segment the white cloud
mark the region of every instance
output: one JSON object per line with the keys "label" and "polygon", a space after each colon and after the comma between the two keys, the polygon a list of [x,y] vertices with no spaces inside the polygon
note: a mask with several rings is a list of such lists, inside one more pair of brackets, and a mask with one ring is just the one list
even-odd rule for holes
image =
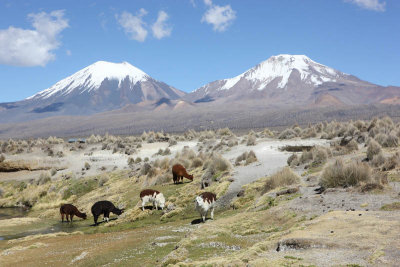
{"label": "white cloud", "polygon": [[204,0],[204,3],[208,6],[212,6],[212,0]]}
{"label": "white cloud", "polygon": [[157,20],[153,25],[152,27],[153,35],[155,38],[160,39],[164,37],[170,36],[172,29],[171,27],[166,24],[166,20],[167,21],[169,17],[167,13],[164,11],[159,11]]}
{"label": "white cloud", "polygon": [[357,5],[363,8],[376,11],[381,11],[381,12],[385,11],[386,7],[386,3],[385,1],[375,0],[346,0],[344,1],[349,2]]}
{"label": "white cloud", "polygon": [[145,9],[141,8],[136,16],[128,12],[124,12],[120,15],[117,15],[117,20],[120,25],[124,28],[125,33],[129,35],[130,38],[136,40],[140,42],[144,42],[147,36],[148,32],[145,27],[146,27],[146,23],[141,19],[148,13]]}
{"label": "white cloud", "polygon": [[230,5],[223,6],[213,5],[212,1],[210,0],[204,0],[204,3],[209,7],[205,14],[203,16],[201,20],[201,22],[205,22],[209,24],[213,25],[214,32],[215,31],[219,31],[221,32],[226,30],[228,26],[232,24],[233,21],[236,17],[236,11],[233,10]]}
{"label": "white cloud", "polygon": [[55,54],[52,52],[60,46],[59,35],[64,29],[68,27],[68,20],[64,18],[64,10],[57,10],[49,13],[44,12],[28,14],[28,17],[31,21],[34,29],[24,29],[11,26],[8,29],[0,30],[0,64],[19,66],[44,66],[50,61],[55,59]]}

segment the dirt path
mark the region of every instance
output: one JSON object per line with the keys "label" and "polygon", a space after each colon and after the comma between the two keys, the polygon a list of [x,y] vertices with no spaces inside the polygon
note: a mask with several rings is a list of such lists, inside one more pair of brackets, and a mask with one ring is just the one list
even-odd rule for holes
{"label": "dirt path", "polygon": [[227,193],[224,197],[219,200],[219,204],[222,208],[228,205],[241,189],[242,186],[253,182],[261,178],[272,174],[284,167],[287,166],[287,159],[293,153],[289,152],[281,151],[278,148],[289,145],[294,146],[306,145],[308,146],[317,145],[328,146],[328,141],[319,139],[295,140],[287,140],[265,139],[260,141],[254,146],[238,145],[222,155],[234,163],[236,158],[243,153],[243,152],[253,150],[259,161],[246,166],[235,166],[234,171],[232,176],[234,180],[231,184]]}

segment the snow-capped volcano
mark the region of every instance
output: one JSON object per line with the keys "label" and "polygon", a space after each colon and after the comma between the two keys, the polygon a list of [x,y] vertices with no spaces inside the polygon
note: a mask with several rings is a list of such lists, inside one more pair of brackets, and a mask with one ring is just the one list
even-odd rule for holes
{"label": "snow-capped volcano", "polygon": [[[241,74],[232,78],[214,81],[199,88],[184,97],[185,99],[199,103],[204,102],[211,102],[214,100],[221,99],[225,101],[236,100],[240,100],[246,98],[262,100],[267,104],[282,105],[302,105],[315,104],[323,99],[334,99],[335,103],[352,104],[366,104],[380,101],[377,98],[377,85],[372,84],[361,80],[354,76],[346,74],[332,68],[316,62],[304,55],[296,55],[280,54],[282,55],[273,56]],[[382,88],[382,97],[386,97]],[[388,95],[392,95],[391,91]]]}
{"label": "snow-capped volcano", "polygon": [[178,99],[187,94],[164,83],[156,80],[141,70],[126,62],[118,63],[114,63],[103,61],[99,61],[87,67],[58,82],[52,86],[24,100],[12,103],[12,109],[7,106],[3,107],[3,116],[8,120],[19,121],[39,118],[58,115],[87,115],[120,109],[128,105],[143,103],[139,109],[143,109],[160,99],[168,99],[173,100]]}
{"label": "snow-capped volcano", "polygon": [[49,88],[42,91],[26,99],[45,99],[56,96],[65,96],[74,92],[75,91],[79,91],[79,93],[89,92],[98,90],[105,80],[111,81],[112,80],[118,82],[118,88],[120,88],[123,81],[127,81],[133,86],[139,82],[144,82],[151,79],[151,77],[141,70],[135,67],[127,62],[117,63],[103,61],[99,61],[91,65],[60,81]]}
{"label": "snow-capped volcano", "polygon": [[314,86],[317,86],[325,82],[331,81],[335,82],[337,77],[344,74],[331,68],[318,63],[303,55],[292,55],[282,54],[284,55],[272,56],[267,60],[262,62],[253,68],[233,78],[224,80],[225,84],[219,89],[224,90],[228,90],[235,86],[241,79],[245,79],[253,83],[257,90],[262,90],[276,79],[280,79],[277,86],[279,88],[283,88],[287,87],[289,79],[293,71],[299,72],[301,81]]}

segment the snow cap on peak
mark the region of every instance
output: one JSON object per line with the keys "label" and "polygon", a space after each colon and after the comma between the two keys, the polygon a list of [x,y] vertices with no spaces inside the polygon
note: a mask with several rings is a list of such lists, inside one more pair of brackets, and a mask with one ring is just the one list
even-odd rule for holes
{"label": "snow cap on peak", "polygon": [[146,73],[127,62],[115,63],[104,61],[98,61],[58,82],[49,88],[38,93],[26,99],[44,99],[56,95],[67,95],[73,91],[78,90],[82,92],[95,90],[99,88],[102,83],[105,79],[112,80],[117,80],[119,84],[128,77],[132,84],[145,81],[150,78]]}
{"label": "snow cap on peak", "polygon": [[231,79],[225,79],[225,84],[220,88],[223,90],[228,90],[234,86],[243,78],[244,78],[256,85],[258,90],[262,90],[270,83],[277,78],[279,78],[278,88],[285,88],[294,69],[300,73],[301,80],[314,86],[317,86],[325,82],[334,81],[339,73],[335,70],[314,61],[305,55],[301,55],[279,54],[281,55],[272,56],[268,59],[262,62],[253,68]]}

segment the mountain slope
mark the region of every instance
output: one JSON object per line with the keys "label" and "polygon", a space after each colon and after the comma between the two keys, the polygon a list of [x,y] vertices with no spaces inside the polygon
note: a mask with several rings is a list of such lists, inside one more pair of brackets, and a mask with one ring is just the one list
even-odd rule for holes
{"label": "mountain slope", "polygon": [[[318,63],[303,55],[284,55],[274,56],[241,74],[233,78],[215,81],[201,87],[184,97],[186,99],[197,103],[202,102],[209,102],[213,100],[220,99],[224,101],[233,101],[245,98],[264,100],[266,104],[281,105],[306,105],[315,104],[320,101],[321,96],[329,95],[333,106],[339,102],[350,105],[355,104],[362,104],[377,103],[387,98],[390,98],[399,93],[389,88],[375,85],[361,80],[355,77]],[[330,103],[325,101],[324,106]],[[326,96],[324,100],[329,100]]]}
{"label": "mountain slope", "polygon": [[135,104],[145,102],[153,102],[163,98],[170,99],[178,99],[185,95],[185,93],[160,81],[157,81],[141,70],[126,62],[120,63],[115,63],[99,61],[58,82],[49,88],[42,91],[22,101],[8,104],[3,104],[0,111],[3,115],[0,122],[15,121],[21,121],[57,115],[86,115],[118,109],[130,104]]}

